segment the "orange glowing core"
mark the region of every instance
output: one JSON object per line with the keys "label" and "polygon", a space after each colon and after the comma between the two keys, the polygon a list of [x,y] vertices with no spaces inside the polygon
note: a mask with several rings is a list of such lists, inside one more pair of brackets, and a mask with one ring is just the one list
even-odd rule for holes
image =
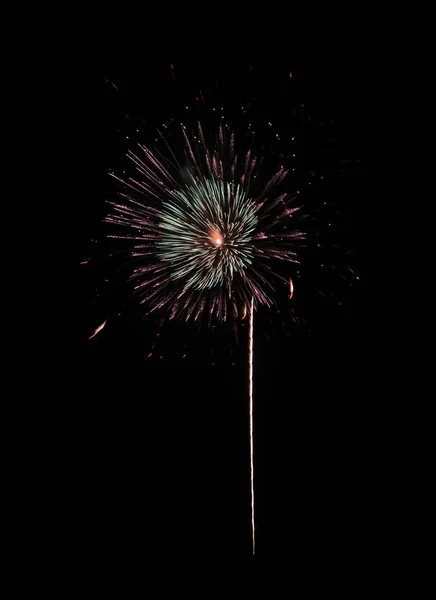
{"label": "orange glowing core", "polygon": [[218,246],[222,245],[224,240],[222,236],[217,230],[213,229],[209,232],[210,239],[214,245]]}

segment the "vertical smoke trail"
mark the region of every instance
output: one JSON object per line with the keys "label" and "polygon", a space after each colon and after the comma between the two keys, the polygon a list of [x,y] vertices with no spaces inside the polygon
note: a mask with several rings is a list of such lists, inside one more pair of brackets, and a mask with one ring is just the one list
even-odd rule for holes
{"label": "vertical smoke trail", "polygon": [[254,470],[253,447],[253,334],[254,312],[254,299],[252,296],[250,314],[249,339],[249,409],[250,431],[250,464],[251,486],[251,507],[252,529],[252,546],[253,556],[255,553],[255,530],[254,507]]}

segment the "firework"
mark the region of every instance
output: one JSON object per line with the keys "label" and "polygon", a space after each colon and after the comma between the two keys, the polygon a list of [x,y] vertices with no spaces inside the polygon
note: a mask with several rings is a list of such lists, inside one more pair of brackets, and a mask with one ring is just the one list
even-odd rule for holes
{"label": "firework", "polygon": [[276,260],[298,262],[294,245],[304,235],[292,226],[292,218],[299,207],[292,206],[299,194],[278,193],[278,189],[288,172],[282,168],[267,179],[263,177],[262,160],[254,156],[251,149],[241,155],[235,151],[235,134],[229,134],[221,127],[213,145],[207,146],[200,123],[190,137],[183,126],[183,155],[177,159],[177,147],[166,142],[166,153],[161,153],[141,145],[136,153],[129,151],[128,156],[136,171],[126,178],[110,173],[124,186],[105,221],[124,227],[124,232],[109,236],[131,240],[131,257],[138,262],[131,275],[142,302],[148,303],[151,311],[164,307],[171,318],[197,319],[203,312],[225,320],[230,313],[236,316],[243,307],[254,303],[254,311],[261,304],[269,306],[275,303],[272,279],[276,276],[288,281],[274,270]]}
{"label": "firework", "polygon": [[124,228],[126,233],[109,236],[131,240],[131,257],[139,263],[131,275],[142,302],[148,302],[151,310],[166,309],[170,317],[196,318],[205,313],[225,320],[229,314],[245,318],[249,309],[249,416],[252,549],[255,554],[253,384],[253,357],[254,311],[261,304],[271,306],[274,302],[273,276],[279,277],[290,286],[290,299],[293,293],[292,279],[283,277],[275,271],[274,262],[279,261],[299,262],[293,245],[305,236],[293,226],[292,219],[299,207],[289,207],[298,194],[279,193],[278,189],[288,172],[282,168],[267,179],[263,178],[262,159],[258,160],[250,150],[241,155],[236,152],[234,134],[227,135],[221,127],[213,145],[208,148],[199,123],[198,131],[189,136],[182,125],[184,156],[178,161],[176,148],[167,143],[167,153],[162,154],[140,145],[140,153],[129,152],[128,157],[135,166],[136,175],[125,178],[112,174],[123,186],[119,201],[112,203],[113,209],[106,221]]}

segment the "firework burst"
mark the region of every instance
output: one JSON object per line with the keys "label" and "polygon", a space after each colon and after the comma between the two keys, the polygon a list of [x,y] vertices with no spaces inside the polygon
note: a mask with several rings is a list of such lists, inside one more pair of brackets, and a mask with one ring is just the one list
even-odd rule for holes
{"label": "firework burst", "polygon": [[110,174],[124,186],[105,221],[125,228],[123,233],[109,236],[131,240],[130,254],[138,262],[131,275],[142,302],[149,303],[151,311],[164,307],[171,318],[197,319],[204,312],[225,320],[230,312],[236,316],[244,304],[256,308],[262,304],[270,306],[274,303],[274,289],[272,281],[275,276],[289,282],[274,270],[275,260],[298,262],[294,244],[305,236],[292,225],[293,216],[299,207],[292,206],[299,194],[278,193],[279,187],[288,172],[282,168],[267,179],[263,177],[262,160],[254,156],[251,150],[243,154],[235,152],[235,136],[221,129],[211,146],[207,146],[200,123],[197,129],[189,137],[183,125],[183,155],[177,159],[177,147],[165,141],[166,149],[164,153],[139,145],[139,152],[128,151],[128,157],[135,167],[136,174],[125,178]]}

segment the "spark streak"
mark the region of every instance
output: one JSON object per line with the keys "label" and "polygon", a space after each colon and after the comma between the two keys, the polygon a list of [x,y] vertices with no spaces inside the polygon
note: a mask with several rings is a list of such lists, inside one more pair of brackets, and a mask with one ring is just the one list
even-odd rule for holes
{"label": "spark streak", "polygon": [[294,290],[293,282],[291,277],[289,280],[290,285],[289,294],[289,299],[292,299]]}
{"label": "spark streak", "polygon": [[245,303],[243,306],[242,315],[241,319],[242,318],[243,320],[246,316],[247,311],[247,307]]}
{"label": "spark streak", "polygon": [[94,337],[103,329],[105,325],[107,320],[106,320],[96,328],[94,332],[88,339],[92,339]]}

